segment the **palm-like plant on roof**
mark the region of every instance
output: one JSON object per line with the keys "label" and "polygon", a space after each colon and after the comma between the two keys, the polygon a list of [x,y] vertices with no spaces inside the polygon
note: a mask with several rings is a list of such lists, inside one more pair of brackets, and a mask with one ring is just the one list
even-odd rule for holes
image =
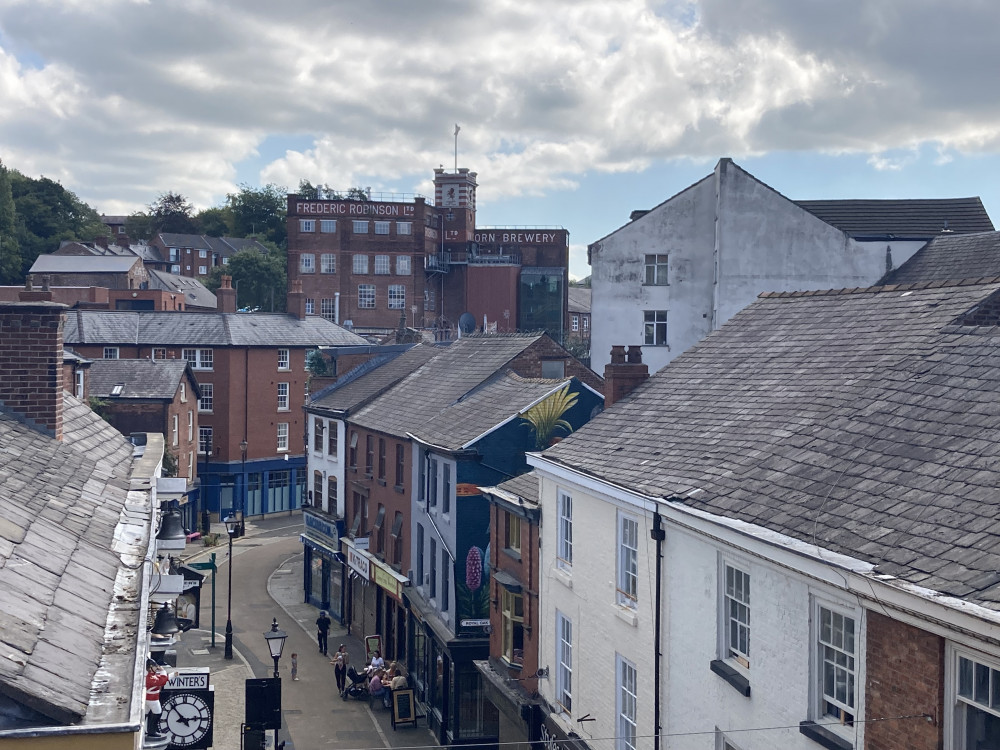
{"label": "palm-like plant on roof", "polygon": [[571,424],[562,417],[577,403],[578,394],[569,392],[569,383],[566,383],[563,387],[546,398],[523,412],[521,416],[534,432],[536,449],[543,450],[548,447],[559,431],[565,431],[566,435],[573,431]]}

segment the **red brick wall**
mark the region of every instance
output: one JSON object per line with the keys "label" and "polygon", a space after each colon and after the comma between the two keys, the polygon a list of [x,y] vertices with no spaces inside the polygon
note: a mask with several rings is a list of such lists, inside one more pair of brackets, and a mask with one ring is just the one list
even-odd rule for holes
{"label": "red brick wall", "polygon": [[[869,720],[865,728],[865,750],[940,750],[943,740],[941,721],[943,714],[944,688],[944,639],[873,611],[867,613],[866,642],[866,715]],[[872,719],[914,715],[922,712],[937,718],[932,722],[922,718],[891,721],[871,721]]]}
{"label": "red brick wall", "polygon": [[[527,679],[538,671],[538,597],[537,593],[538,571],[538,526],[521,517],[521,548],[520,559],[505,550],[506,517],[507,511],[497,503],[491,503],[491,567],[506,572],[522,583],[524,618],[523,662],[520,669],[509,669],[509,677],[519,679],[519,686],[528,696],[537,693],[538,678]],[[495,665],[505,664],[502,658],[503,641],[502,618],[499,604],[502,599],[502,586],[491,578],[491,603],[490,618],[492,632],[490,636],[490,656]]]}
{"label": "red brick wall", "polygon": [[565,361],[565,373],[567,377],[574,376],[596,390],[603,393],[604,389],[604,380],[583,364],[545,334],[520,355],[513,360],[511,367],[515,372],[523,377],[530,377],[535,378],[542,377],[542,361],[554,359]]}
{"label": "red brick wall", "polygon": [[21,416],[31,425],[58,440],[62,439],[63,391],[63,347],[64,305],[51,303],[25,303],[12,305],[0,305],[0,404],[6,411]]}

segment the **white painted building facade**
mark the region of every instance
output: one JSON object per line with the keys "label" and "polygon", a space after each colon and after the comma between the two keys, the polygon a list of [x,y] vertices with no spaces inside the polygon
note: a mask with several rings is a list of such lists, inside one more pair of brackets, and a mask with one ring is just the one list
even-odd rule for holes
{"label": "white painted building facade", "polygon": [[[857,749],[882,746],[865,740],[866,721],[925,722],[944,735],[944,750],[964,750],[982,745],[967,742],[966,727],[1000,727],[1000,713],[986,713],[992,694],[974,695],[993,676],[1000,681],[1000,613],[875,575],[870,564],[752,525],[651,498],[592,479],[532,454],[530,461],[539,477],[543,523],[540,566],[539,663],[545,673],[538,690],[551,712],[549,719],[571,738],[577,736],[593,748],[683,750]],[[873,689],[907,690],[867,673],[869,619],[884,617],[944,642],[943,716],[936,705],[915,700],[910,711],[897,717],[874,717],[867,714],[866,697]],[[650,536],[658,512],[664,531],[661,586],[660,744],[654,743],[656,543]],[[623,524],[632,519],[639,534],[634,554],[627,547]],[[971,669],[982,676],[978,688],[971,687]],[[628,583],[627,570],[635,571],[635,583]]]}
{"label": "white painted building facade", "polygon": [[[754,300],[761,292],[866,287],[875,283],[886,273],[886,241],[859,242],[797,205],[734,164],[730,159],[721,159],[712,174],[589,246],[592,292],[592,367],[599,373],[610,360],[611,345],[642,344],[646,362],[652,374],[713,331]],[[891,243],[891,260],[895,267],[911,257],[924,242],[903,241]]]}
{"label": "white painted building facade", "polygon": [[309,414],[307,424],[307,479],[310,504],[326,513],[340,518],[344,518],[345,447],[345,423],[341,420],[329,418],[316,414]]}

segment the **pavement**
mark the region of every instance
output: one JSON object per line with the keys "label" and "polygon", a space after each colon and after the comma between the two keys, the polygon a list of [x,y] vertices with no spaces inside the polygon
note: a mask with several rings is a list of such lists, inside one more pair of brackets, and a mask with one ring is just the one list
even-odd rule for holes
{"label": "pavement", "polygon": [[[178,667],[209,667],[215,692],[214,745],[217,750],[241,750],[241,726],[245,719],[245,680],[273,676],[274,664],[262,634],[270,629],[272,617],[288,635],[279,665],[282,694],[282,727],[276,740],[286,742],[284,750],[350,750],[439,746],[423,719],[420,726],[392,729],[389,710],[379,704],[370,709],[366,701],[342,700],[337,691],[331,659],[319,652],[315,629],[318,608],[303,602],[302,549],[298,537],[302,530],[300,513],[246,521],[246,534],[233,542],[233,568],[229,571],[228,541],[224,525],[212,525],[223,544],[206,548],[201,541],[191,542],[180,556],[185,563],[207,561],[211,553],[216,553],[216,624],[214,642],[211,629],[212,575],[208,570],[201,597],[201,628],[187,631],[176,646]],[[329,655],[343,642],[347,647],[353,666],[364,664],[364,648],[360,637],[350,636],[335,620],[329,636]],[[228,581],[231,574],[233,583],[232,618],[234,638],[233,660],[224,659],[224,637],[227,611]],[[298,653],[298,681],[290,678],[291,654]]]}

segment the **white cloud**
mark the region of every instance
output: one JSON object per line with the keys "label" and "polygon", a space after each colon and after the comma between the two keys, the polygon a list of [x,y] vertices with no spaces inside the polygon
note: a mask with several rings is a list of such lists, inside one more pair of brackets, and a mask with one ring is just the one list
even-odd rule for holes
{"label": "white cloud", "polygon": [[431,167],[452,164],[452,123],[460,122],[459,161],[482,174],[480,200],[572,190],[583,174],[637,171],[666,158],[706,159],[792,149],[866,153],[875,169],[898,168],[900,153],[930,142],[943,152],[997,150],[1000,140],[993,32],[1000,21],[1000,5],[969,0],[803,3],[799,0],[615,0],[468,3],[452,0],[420,4],[178,0],[164,4],[115,0],[76,3],[31,1],[0,6],[0,159],[28,173],[55,177],[104,211],[137,208],[168,189],[181,191],[198,206],[213,205],[234,188],[241,163],[259,160],[264,139],[279,133],[313,145],[268,157],[259,167],[260,180],[295,187],[301,177],[330,184],[428,192]]}

